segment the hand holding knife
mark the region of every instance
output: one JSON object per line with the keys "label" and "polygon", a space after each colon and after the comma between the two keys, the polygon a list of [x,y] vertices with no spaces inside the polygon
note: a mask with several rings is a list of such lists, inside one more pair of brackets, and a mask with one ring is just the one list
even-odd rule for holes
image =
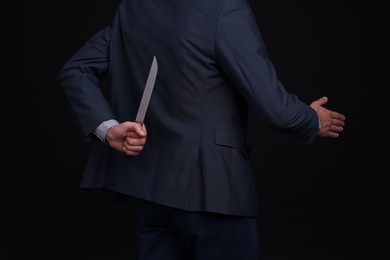
{"label": "hand holding knife", "polygon": [[[136,117],[134,122],[141,124],[141,127],[144,128],[144,121],[146,113],[149,103],[153,90],[158,70],[158,66],[156,56],[154,56],[147,80],[145,86],[138,110]],[[127,133],[127,137],[124,145],[122,149],[126,154],[126,158],[131,158],[132,155],[137,155],[141,151],[134,151],[134,145],[129,142],[139,141],[143,138],[143,143],[145,142],[145,137],[140,139],[136,132],[131,131]],[[133,141],[129,141],[128,139],[129,138]]]}

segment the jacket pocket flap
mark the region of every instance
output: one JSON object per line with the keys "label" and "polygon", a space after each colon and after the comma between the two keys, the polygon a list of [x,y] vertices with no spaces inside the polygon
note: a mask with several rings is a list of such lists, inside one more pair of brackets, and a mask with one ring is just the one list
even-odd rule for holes
{"label": "jacket pocket flap", "polygon": [[245,154],[249,153],[248,152],[248,147],[246,146],[246,142],[245,137],[237,133],[221,131],[219,131],[215,133],[215,144],[220,145],[238,149]]}

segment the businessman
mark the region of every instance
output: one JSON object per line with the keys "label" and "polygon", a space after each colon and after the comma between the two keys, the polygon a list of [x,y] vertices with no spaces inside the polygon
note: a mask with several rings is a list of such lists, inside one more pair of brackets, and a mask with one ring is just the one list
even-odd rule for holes
{"label": "businessman", "polygon": [[[114,199],[133,199],[137,201],[139,248],[139,259],[200,260],[233,259],[246,260],[259,258],[259,244],[256,223],[257,207],[255,183],[246,142],[248,107],[252,108],[259,118],[277,131],[281,131],[309,145],[317,138],[338,138],[345,124],[345,115],[325,108],[327,97],[321,97],[310,104],[303,103],[297,96],[290,94],[279,80],[275,69],[267,54],[266,48],[247,0],[122,0],[111,24],[94,34],[64,65],[60,73],[61,85],[76,116],[84,140],[93,143],[80,188],[98,191]],[[158,62],[158,71],[144,120],[140,123],[135,120],[154,56]],[[109,76],[110,94],[106,95],[101,91],[100,80]]]}

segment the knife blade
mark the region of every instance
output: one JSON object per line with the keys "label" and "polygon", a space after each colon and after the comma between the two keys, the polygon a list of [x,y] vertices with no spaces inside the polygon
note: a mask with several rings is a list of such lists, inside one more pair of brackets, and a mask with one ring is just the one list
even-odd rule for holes
{"label": "knife blade", "polygon": [[143,93],[138,110],[135,120],[135,122],[137,122],[141,124],[141,126],[144,122],[144,120],[149,103],[153,90],[158,70],[158,65],[156,56],[154,56],[153,59],[149,73],[145,86]]}

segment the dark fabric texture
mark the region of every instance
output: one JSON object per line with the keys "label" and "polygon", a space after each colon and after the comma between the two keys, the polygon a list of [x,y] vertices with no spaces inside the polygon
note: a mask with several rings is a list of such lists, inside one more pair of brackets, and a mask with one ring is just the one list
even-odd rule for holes
{"label": "dark fabric texture", "polygon": [[[111,25],[93,35],[77,53],[66,62],[60,74],[61,83],[79,122],[80,130],[85,140],[94,142],[80,186],[85,189],[103,188],[125,196],[145,199],[168,206],[193,211],[203,211],[244,216],[255,216],[257,212],[257,198],[246,138],[248,107],[253,108],[259,118],[274,128],[310,144],[313,140],[318,129],[318,119],[315,111],[287,91],[277,77],[274,67],[269,59],[252,11],[246,0],[123,0],[120,5]],[[128,159],[120,152],[113,150],[107,144],[90,137],[95,128],[105,120],[134,121],[154,54],[158,62],[158,74],[145,119],[148,135],[147,142],[141,154]],[[110,80],[111,94],[109,98],[104,95],[99,84],[99,79],[107,75]]]}

